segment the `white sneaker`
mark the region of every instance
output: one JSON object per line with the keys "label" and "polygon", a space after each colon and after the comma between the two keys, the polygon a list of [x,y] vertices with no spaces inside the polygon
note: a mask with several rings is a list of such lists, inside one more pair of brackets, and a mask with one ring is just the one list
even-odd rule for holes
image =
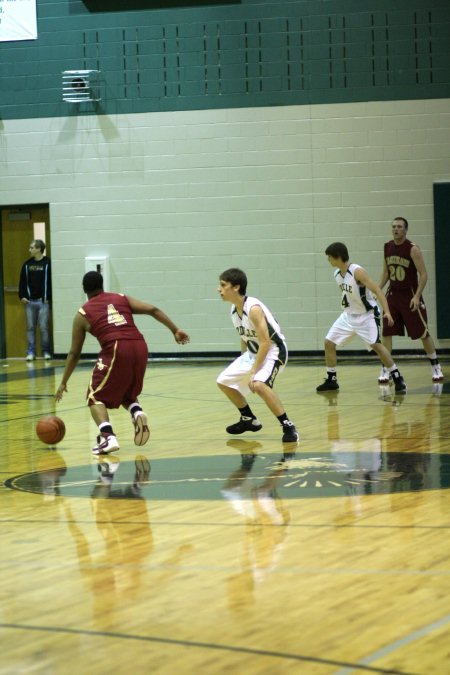
{"label": "white sneaker", "polygon": [[26,361],[33,361],[35,358],[34,354],[30,353],[28,353],[26,357]]}
{"label": "white sneaker", "polygon": [[438,363],[439,364],[432,365],[432,381],[434,382],[438,382],[444,379],[444,376],[441,367],[442,366]]}
{"label": "white sneaker", "polygon": [[50,353],[46,352],[45,351],[43,356],[45,360],[51,360],[51,358],[52,358]]}
{"label": "white sneaker", "polygon": [[387,384],[389,383],[390,375],[388,369],[384,366],[382,366],[379,377],[378,378],[378,382],[380,385],[383,384]]}
{"label": "white sneaker", "polygon": [[105,435],[101,434],[97,436],[97,445],[92,448],[92,453],[95,455],[99,455],[108,454],[115,451],[119,450],[120,448],[119,444],[116,437],[112,434]]}
{"label": "white sneaker", "polygon": [[150,431],[148,426],[148,422],[147,415],[142,411],[138,411],[134,414],[133,421],[135,431],[134,442],[136,446],[142,446],[146,444],[149,439],[150,435]]}

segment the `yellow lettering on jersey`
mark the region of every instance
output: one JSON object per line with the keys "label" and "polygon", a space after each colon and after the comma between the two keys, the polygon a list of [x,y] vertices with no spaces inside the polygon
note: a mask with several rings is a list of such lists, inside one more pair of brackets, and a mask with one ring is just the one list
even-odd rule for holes
{"label": "yellow lettering on jersey", "polygon": [[401,257],[397,255],[393,255],[391,256],[387,256],[386,258],[386,262],[387,266],[394,265],[400,265],[407,268],[410,266],[410,260]]}
{"label": "yellow lettering on jersey", "polygon": [[108,315],[108,323],[118,326],[127,324],[127,322],[123,315],[120,314],[112,304],[109,304],[107,309]]}

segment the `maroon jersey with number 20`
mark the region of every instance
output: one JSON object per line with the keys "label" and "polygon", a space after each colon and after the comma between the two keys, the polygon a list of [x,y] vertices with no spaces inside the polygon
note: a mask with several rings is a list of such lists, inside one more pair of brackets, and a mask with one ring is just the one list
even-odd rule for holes
{"label": "maroon jersey with number 20", "polygon": [[383,320],[383,336],[405,335],[405,329],[411,339],[425,338],[428,334],[427,315],[425,304],[422,297],[417,311],[411,311],[410,303],[418,287],[418,276],[417,269],[411,256],[411,249],[415,244],[407,239],[402,244],[398,245],[392,240],[384,244],[384,256],[388,273],[389,286],[386,296],[394,323],[393,327],[388,325],[386,319]]}

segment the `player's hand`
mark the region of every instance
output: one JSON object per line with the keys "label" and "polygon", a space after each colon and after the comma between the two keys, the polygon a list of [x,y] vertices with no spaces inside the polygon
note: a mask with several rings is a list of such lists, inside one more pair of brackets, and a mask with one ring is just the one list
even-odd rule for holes
{"label": "player's hand", "polygon": [[394,321],[390,313],[385,312],[384,314],[384,318],[385,318],[387,322],[390,327],[394,325]]}
{"label": "player's hand", "polygon": [[67,392],[67,386],[63,384],[61,384],[58,388],[55,394],[55,400],[58,402],[62,399],[64,392]]}
{"label": "player's hand", "polygon": [[255,393],[255,379],[254,381],[255,372],[250,370],[248,384],[249,388],[252,393]]}
{"label": "player's hand", "polygon": [[414,295],[410,302],[410,308],[413,312],[418,310],[420,303],[420,298],[416,298]]}
{"label": "player's hand", "polygon": [[186,344],[190,342],[190,337],[185,331],[181,329],[177,329],[177,330],[174,335],[175,339],[178,344]]}

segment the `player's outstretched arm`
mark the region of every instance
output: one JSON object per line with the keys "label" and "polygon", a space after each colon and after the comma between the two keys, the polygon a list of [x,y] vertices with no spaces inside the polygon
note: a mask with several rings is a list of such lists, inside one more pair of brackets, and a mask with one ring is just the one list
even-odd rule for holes
{"label": "player's outstretched arm", "polygon": [[130,304],[133,314],[145,314],[151,316],[170,330],[174,336],[176,342],[180,344],[187,344],[190,340],[189,335],[183,330],[177,327],[169,317],[159,308],[149,303],[127,296],[127,298]]}

